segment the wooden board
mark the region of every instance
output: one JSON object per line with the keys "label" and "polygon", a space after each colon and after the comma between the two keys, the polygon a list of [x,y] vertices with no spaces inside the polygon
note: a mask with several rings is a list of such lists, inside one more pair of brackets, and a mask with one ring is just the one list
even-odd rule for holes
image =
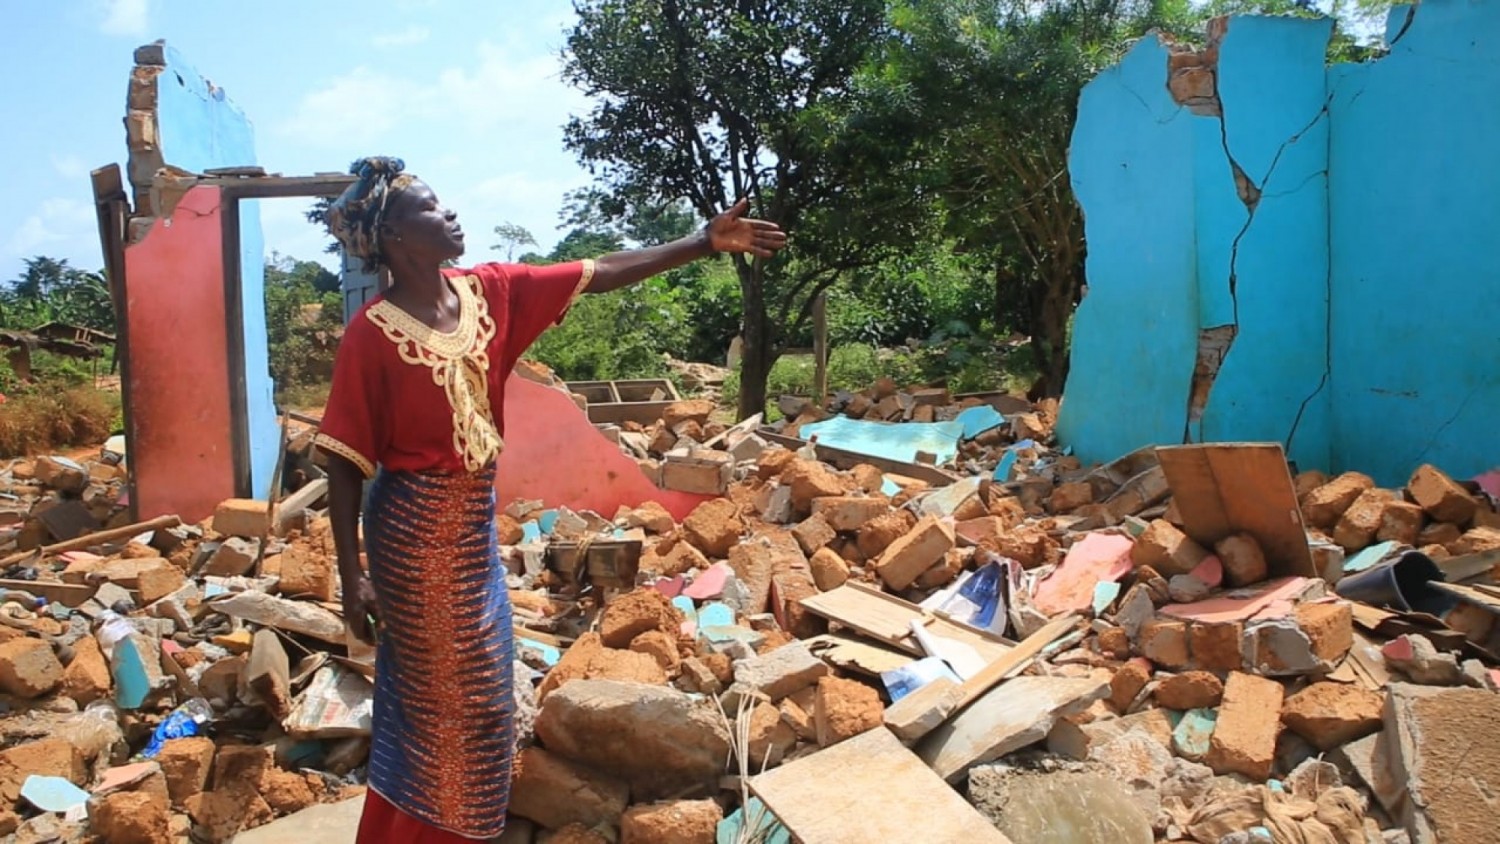
{"label": "wooden board", "polygon": [[[846,470],[862,464],[872,465],[888,474],[896,474],[923,481],[935,487],[947,486],[958,480],[956,476],[932,466],[898,461],[818,444],[815,449],[818,459],[839,469]],[[782,435],[771,429],[763,427],[757,431],[758,435],[770,443],[795,451],[806,446],[808,441]]]}
{"label": "wooden board", "polygon": [[883,673],[900,669],[912,663],[916,659],[910,654],[873,644],[855,636],[837,633],[819,635],[804,641],[813,654],[838,669],[877,678]]}
{"label": "wooden board", "polygon": [[1163,447],[1156,450],[1183,523],[1184,532],[1207,549],[1231,534],[1243,532],[1252,535],[1264,550],[1270,576],[1317,576],[1285,454],[1279,443],[1225,443]]}
{"label": "wooden board", "polygon": [[951,782],[963,777],[972,766],[995,760],[1007,754],[1044,740],[1058,717],[1081,711],[1110,692],[1108,682],[1100,679],[1023,676],[1006,682],[990,691],[924,738],[918,745],[917,752],[941,778]]}
{"label": "wooden board", "polygon": [[1009,839],[882,726],[834,746],[750,779],[749,787],[801,844],[849,844],[853,842],[953,842],[957,844],[1009,844]]}
{"label": "wooden board", "polygon": [[988,664],[1010,652],[1014,644],[971,627],[924,613],[918,606],[860,583],[847,583],[837,589],[806,598],[801,601],[803,607],[816,614],[849,627],[883,644],[920,656],[927,656],[909,632],[912,620],[924,620],[931,634],[967,644]]}
{"label": "wooden board", "polygon": [[10,589],[24,591],[53,603],[58,603],[70,608],[77,608],[92,598],[98,588],[98,585],[72,584],[53,581],[10,579],[0,579],[0,589]]}
{"label": "wooden board", "polygon": [[1007,677],[1022,668],[1054,642],[1073,630],[1078,624],[1079,618],[1071,613],[1053,620],[998,659],[987,664],[985,668],[961,684],[958,708],[969,705]]}

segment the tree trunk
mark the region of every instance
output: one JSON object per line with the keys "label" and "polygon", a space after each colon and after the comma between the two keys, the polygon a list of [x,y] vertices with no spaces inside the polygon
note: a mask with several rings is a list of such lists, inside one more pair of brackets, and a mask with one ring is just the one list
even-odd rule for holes
{"label": "tree trunk", "polygon": [[1075,272],[1068,270],[1056,274],[1044,281],[1046,288],[1042,293],[1034,319],[1032,345],[1042,375],[1035,392],[1043,397],[1056,397],[1062,395],[1069,367],[1069,355],[1067,332],[1069,322],[1077,296],[1078,278]]}
{"label": "tree trunk", "polygon": [[771,368],[776,356],[766,309],[764,290],[763,268],[757,263],[736,259],[736,265],[741,284],[743,311],[741,336],[743,343],[740,370],[740,387],[737,410],[737,418],[742,421],[757,413],[764,413],[767,405],[767,384]]}

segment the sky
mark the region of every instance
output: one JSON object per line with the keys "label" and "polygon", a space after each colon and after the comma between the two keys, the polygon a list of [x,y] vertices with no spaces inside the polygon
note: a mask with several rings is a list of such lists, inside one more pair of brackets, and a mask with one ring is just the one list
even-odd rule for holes
{"label": "sky", "polygon": [[[590,184],[589,176],[562,146],[562,124],[588,107],[586,97],[562,83],[558,56],[572,12],[569,0],[259,0],[253,3],[218,0],[0,0],[8,22],[9,69],[0,79],[9,119],[0,140],[12,184],[8,202],[0,205],[0,284],[20,276],[25,258],[44,254],[92,271],[102,267],[89,172],[112,161],[124,165],[126,96],[135,48],[163,38],[205,77],[226,91],[254,125],[258,163],[268,171],[292,176],[346,170],[352,159],[373,154],[401,156],[466,223],[471,260],[492,259],[490,230],[504,221],[530,229],[545,251],[560,237],[558,215],[564,192]],[[289,198],[261,204],[266,249],[302,259],[321,259],[327,236],[301,217],[309,202]]]}

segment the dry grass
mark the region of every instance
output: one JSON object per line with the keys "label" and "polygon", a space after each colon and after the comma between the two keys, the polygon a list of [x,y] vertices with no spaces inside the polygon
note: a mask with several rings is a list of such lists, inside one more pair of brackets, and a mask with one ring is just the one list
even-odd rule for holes
{"label": "dry grass", "polygon": [[52,389],[40,388],[10,397],[0,406],[0,458],[18,457],[61,448],[101,443],[111,435],[120,411],[120,394],[83,387]]}

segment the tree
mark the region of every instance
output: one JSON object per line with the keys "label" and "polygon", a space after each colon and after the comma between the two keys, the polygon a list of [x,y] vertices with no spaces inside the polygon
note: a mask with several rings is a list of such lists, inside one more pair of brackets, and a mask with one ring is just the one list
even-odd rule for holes
{"label": "tree", "polygon": [[741,289],[743,349],[739,413],[742,418],[764,409],[769,369],[790,339],[805,330],[815,297],[849,271],[873,265],[904,239],[900,224],[865,186],[879,185],[858,170],[859,158],[839,129],[852,78],[884,33],[884,0],[741,0],[735,3],[692,4],[677,0],[574,0],[578,18],[564,49],[564,78],[594,99],[590,113],[569,121],[564,142],[594,174],[613,202],[602,208],[617,221],[634,208],[657,208],[681,200],[704,220],[729,207],[737,197],[752,197],[753,213],[780,223],[794,244],[774,261],[731,256]]}
{"label": "tree", "polygon": [[524,246],[536,246],[537,242],[532,234],[525,228],[517,224],[506,222],[495,227],[494,232],[500,242],[490,247],[494,251],[505,252],[507,261],[514,261],[516,248]]}
{"label": "tree", "polygon": [[0,325],[15,329],[31,329],[52,321],[60,321],[111,333],[115,332],[115,316],[109,285],[101,272],[91,272],[74,268],[64,259],[37,256],[26,260],[24,272],[0,293]]}

